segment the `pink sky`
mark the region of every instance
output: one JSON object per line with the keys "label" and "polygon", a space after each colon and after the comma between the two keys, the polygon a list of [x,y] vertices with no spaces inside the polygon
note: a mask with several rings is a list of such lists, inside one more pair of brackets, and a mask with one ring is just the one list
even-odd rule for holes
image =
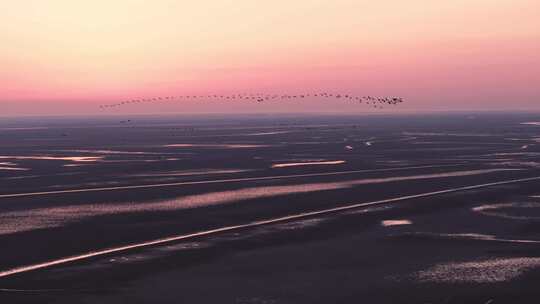
{"label": "pink sky", "polygon": [[[415,0],[403,1],[323,0],[275,0],[271,1],[225,0],[175,1],[114,0],[77,1],[69,0],[22,0],[0,2],[0,42],[0,93],[1,115],[38,114],[89,114],[99,112],[96,105],[134,98],[188,94],[215,94],[244,92],[295,93],[329,90],[362,95],[403,96],[408,102],[399,110],[540,110],[540,17],[540,0],[459,0],[449,1]],[[292,105],[275,104],[261,105],[190,104],[127,108],[121,111],[148,112],[176,111],[185,112],[318,111],[350,111],[356,109],[315,101]],[[356,106],[360,112],[368,109]]]}

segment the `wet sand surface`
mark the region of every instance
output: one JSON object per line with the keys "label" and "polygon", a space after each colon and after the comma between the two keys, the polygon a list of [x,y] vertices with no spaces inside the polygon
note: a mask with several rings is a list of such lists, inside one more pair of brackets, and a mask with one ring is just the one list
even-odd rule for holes
{"label": "wet sand surface", "polygon": [[453,114],[416,116],[345,116],[143,117],[132,118],[128,125],[123,118],[92,118],[1,121],[0,131],[0,301],[8,303],[457,303],[532,303],[540,296],[535,284],[540,274],[540,127],[526,122],[540,121],[540,114],[478,115]]}

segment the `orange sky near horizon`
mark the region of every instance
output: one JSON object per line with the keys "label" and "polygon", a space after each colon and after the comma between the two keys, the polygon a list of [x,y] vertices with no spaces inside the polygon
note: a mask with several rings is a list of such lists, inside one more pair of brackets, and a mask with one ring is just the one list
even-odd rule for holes
{"label": "orange sky near horizon", "polygon": [[[407,101],[402,110],[540,110],[540,17],[540,0],[460,0],[448,1],[414,0],[405,1],[323,0],[272,1],[220,0],[178,1],[167,0],[145,1],[140,0],[90,1],[68,0],[21,0],[0,2],[0,95],[1,115],[38,114],[79,114],[96,113],[98,104],[134,98],[188,94],[218,94],[246,92],[295,93],[327,90],[364,95],[403,96]],[[276,111],[302,111],[306,104],[291,107],[276,104],[259,107],[230,106],[214,103],[209,105],[186,104],[177,109],[185,112]],[[139,112],[160,111],[153,108],[138,108]],[[314,106],[309,109],[332,110],[327,106]]]}

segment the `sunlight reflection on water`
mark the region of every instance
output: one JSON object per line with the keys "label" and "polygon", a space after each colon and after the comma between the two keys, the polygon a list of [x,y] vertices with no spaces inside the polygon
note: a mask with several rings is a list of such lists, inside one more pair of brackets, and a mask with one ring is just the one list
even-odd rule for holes
{"label": "sunlight reflection on water", "polygon": [[540,258],[522,257],[517,258],[499,258],[476,261],[464,262],[453,262],[434,266],[426,270],[420,271],[415,275],[419,281],[429,282],[450,283],[493,283],[510,281],[516,279],[527,271],[540,267]]}
{"label": "sunlight reflection on water", "polygon": [[0,156],[0,159],[6,159],[29,160],[57,160],[62,161],[83,162],[95,162],[103,159],[103,157],[95,156],[41,156],[35,155],[33,156]]}
{"label": "sunlight reflection on water", "polygon": [[381,222],[381,225],[385,227],[396,226],[406,225],[410,225],[413,223],[409,220],[385,220]]}
{"label": "sunlight reflection on water", "polygon": [[305,162],[285,163],[274,164],[270,167],[273,168],[280,168],[291,167],[302,166],[323,165],[334,165],[343,164],[347,162],[343,160],[337,160],[335,161],[325,161]]}
{"label": "sunlight reflection on water", "polygon": [[481,170],[454,171],[443,173],[377,178],[362,179],[338,182],[302,184],[298,185],[253,187],[234,190],[205,193],[152,202],[101,204],[91,204],[60,207],[40,208],[21,211],[13,211],[0,213],[0,234],[7,234],[39,229],[57,227],[73,222],[82,220],[91,217],[107,215],[144,212],[170,211],[230,203],[247,200],[319,191],[335,190],[370,184],[449,177],[454,177],[476,175],[502,171],[507,171],[512,169],[487,169]]}

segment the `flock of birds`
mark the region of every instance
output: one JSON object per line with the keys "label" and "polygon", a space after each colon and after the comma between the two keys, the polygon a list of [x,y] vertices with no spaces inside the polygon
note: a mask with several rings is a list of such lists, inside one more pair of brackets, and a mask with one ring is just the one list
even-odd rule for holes
{"label": "flock of birds", "polygon": [[353,102],[362,103],[377,109],[381,109],[389,105],[396,105],[404,102],[403,98],[399,97],[385,97],[363,96],[356,96],[349,94],[330,93],[322,92],[323,93],[301,94],[294,95],[282,94],[243,94],[221,95],[184,95],[160,97],[138,99],[128,100],[117,103],[100,105],[100,109],[106,109],[119,107],[132,104],[161,102],[166,101],[189,101],[208,101],[212,100],[227,101],[250,101],[259,103],[263,102],[283,100],[298,100],[316,98],[339,100],[343,100]]}

